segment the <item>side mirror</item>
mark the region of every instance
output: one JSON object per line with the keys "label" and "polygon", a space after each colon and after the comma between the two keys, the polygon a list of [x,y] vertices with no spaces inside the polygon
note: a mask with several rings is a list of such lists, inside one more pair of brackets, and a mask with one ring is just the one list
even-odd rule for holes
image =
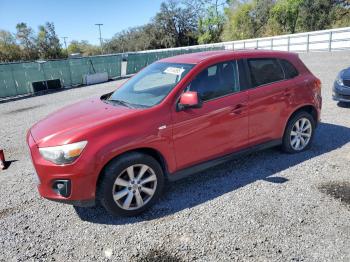
{"label": "side mirror", "polygon": [[202,102],[198,95],[198,93],[193,91],[187,91],[181,95],[178,105],[178,111],[179,111],[191,108],[198,108],[202,107]]}

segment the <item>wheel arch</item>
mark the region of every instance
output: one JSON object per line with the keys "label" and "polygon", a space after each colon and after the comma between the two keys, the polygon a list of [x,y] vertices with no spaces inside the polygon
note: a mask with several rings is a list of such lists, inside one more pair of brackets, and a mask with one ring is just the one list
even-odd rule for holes
{"label": "wheel arch", "polygon": [[285,123],[284,128],[283,135],[285,131],[289,122],[294,116],[300,112],[304,112],[302,111],[309,113],[313,118],[315,122],[315,123],[317,127],[319,117],[318,112],[315,106],[310,104],[306,105],[304,105],[294,110],[292,114],[290,114],[290,115]]}
{"label": "wheel arch", "polygon": [[165,178],[167,178],[168,174],[168,165],[164,156],[157,150],[153,148],[145,147],[141,147],[143,148],[137,148],[126,151],[118,155],[113,157],[103,166],[98,175],[98,177],[96,183],[96,192],[102,178],[104,174],[105,168],[113,161],[126,155],[134,153],[138,153],[145,154],[151,156],[156,160],[157,160],[161,167]]}

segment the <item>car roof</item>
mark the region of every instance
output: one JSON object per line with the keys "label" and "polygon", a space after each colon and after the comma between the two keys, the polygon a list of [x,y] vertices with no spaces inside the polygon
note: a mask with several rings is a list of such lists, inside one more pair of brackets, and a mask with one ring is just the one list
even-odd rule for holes
{"label": "car roof", "polygon": [[219,59],[226,58],[230,59],[234,58],[236,59],[248,57],[261,57],[265,56],[270,57],[285,57],[292,56],[297,54],[289,52],[283,51],[261,50],[249,49],[251,50],[242,50],[232,51],[228,50],[210,51],[199,52],[187,54],[184,54],[166,58],[159,60],[159,62],[178,63],[199,64],[197,63]]}

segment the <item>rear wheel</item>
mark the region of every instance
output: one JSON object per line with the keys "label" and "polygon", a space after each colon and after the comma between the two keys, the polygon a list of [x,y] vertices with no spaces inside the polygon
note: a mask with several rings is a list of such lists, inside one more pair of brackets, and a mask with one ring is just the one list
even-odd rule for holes
{"label": "rear wheel", "polygon": [[115,160],[110,163],[105,169],[103,176],[99,185],[97,197],[106,210],[113,215],[132,216],[140,214],[151,206],[157,199],[160,195],[164,184],[164,178],[162,170],[158,162],[151,156],[139,153],[131,153]]}
{"label": "rear wheel", "polygon": [[315,127],[315,121],[311,114],[303,111],[298,113],[293,117],[289,121],[286,128],[283,139],[282,148],[285,152],[290,153],[296,153],[301,152],[310,148],[313,139]]}

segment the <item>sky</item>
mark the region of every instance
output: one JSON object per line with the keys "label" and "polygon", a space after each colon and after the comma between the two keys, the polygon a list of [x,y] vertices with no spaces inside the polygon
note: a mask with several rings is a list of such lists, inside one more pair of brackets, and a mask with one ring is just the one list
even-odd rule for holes
{"label": "sky", "polygon": [[73,40],[87,40],[93,44],[99,44],[99,38],[98,27],[94,24],[99,23],[104,24],[101,28],[103,39],[110,39],[114,34],[130,27],[142,25],[148,22],[159,10],[162,0],[103,0],[99,1],[95,0],[23,0],[0,0],[0,29],[9,31],[15,34],[17,22],[24,22],[36,31],[39,25],[49,22],[53,22],[55,26],[58,37],[68,37],[67,44]]}

